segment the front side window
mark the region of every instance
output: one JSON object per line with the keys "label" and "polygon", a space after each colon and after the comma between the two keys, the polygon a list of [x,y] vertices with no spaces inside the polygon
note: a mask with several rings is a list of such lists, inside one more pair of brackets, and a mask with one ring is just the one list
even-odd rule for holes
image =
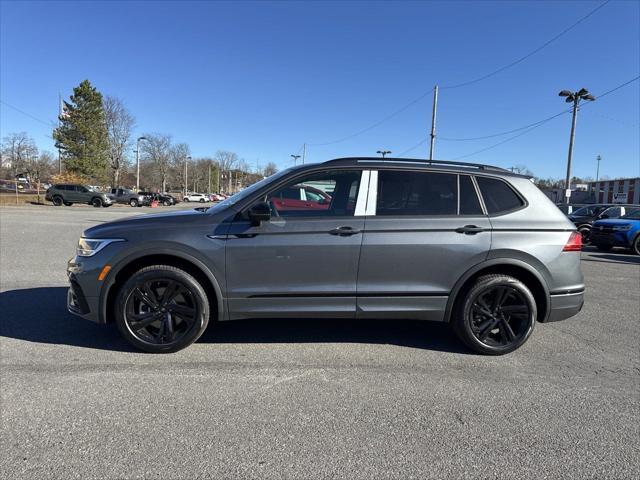
{"label": "front side window", "polygon": [[270,205],[275,216],[292,217],[354,216],[356,200],[362,171],[353,171],[334,171],[318,172],[296,180],[266,195],[266,200]]}
{"label": "front side window", "polygon": [[379,170],[378,175],[378,186],[376,215],[381,216],[449,215],[457,215],[457,174],[406,171]]}
{"label": "front side window", "polygon": [[622,213],[622,211],[621,207],[611,207],[602,212],[601,217],[604,218],[610,218],[615,219],[620,217]]}
{"label": "front side window", "polygon": [[484,201],[488,214],[498,214],[514,210],[519,208],[523,205],[523,201],[507,183],[499,179],[486,177],[475,177]]}

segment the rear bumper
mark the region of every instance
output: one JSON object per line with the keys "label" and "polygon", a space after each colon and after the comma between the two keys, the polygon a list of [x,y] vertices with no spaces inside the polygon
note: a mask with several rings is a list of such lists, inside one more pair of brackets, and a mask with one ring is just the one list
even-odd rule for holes
{"label": "rear bumper", "polygon": [[552,322],[567,319],[579,313],[583,307],[584,301],[584,290],[576,292],[552,294],[550,297],[550,312],[545,322]]}

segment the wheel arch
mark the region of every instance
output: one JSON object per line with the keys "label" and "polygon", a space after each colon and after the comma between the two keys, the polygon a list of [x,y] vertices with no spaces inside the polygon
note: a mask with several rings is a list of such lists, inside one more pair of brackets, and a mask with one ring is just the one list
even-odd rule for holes
{"label": "wheel arch", "polygon": [[537,321],[544,322],[547,318],[550,312],[550,294],[547,283],[544,278],[536,268],[529,264],[520,260],[508,258],[494,258],[476,265],[467,271],[458,281],[455,285],[450,294],[447,303],[444,318],[445,322],[449,322],[456,303],[476,279],[483,275],[490,274],[503,274],[512,276],[522,281],[531,291],[536,301],[537,309]]}
{"label": "wheel arch", "polygon": [[114,320],[108,314],[114,307],[119,286],[131,275],[145,266],[156,265],[170,265],[184,270],[199,280],[207,293],[210,302],[214,302],[218,320],[224,319],[225,312],[222,294],[219,283],[215,276],[205,264],[198,259],[182,252],[170,251],[155,251],[140,253],[126,258],[113,267],[109,273],[107,282],[100,295],[100,323],[110,323]]}

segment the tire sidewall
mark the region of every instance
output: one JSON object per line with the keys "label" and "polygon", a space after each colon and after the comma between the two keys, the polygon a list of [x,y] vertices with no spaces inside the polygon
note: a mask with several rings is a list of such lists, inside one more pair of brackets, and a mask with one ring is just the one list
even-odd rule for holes
{"label": "tire sidewall", "polygon": [[[590,239],[591,229],[591,228],[585,226],[581,226],[578,230],[582,236],[582,241],[584,245],[589,245],[591,241]],[[586,239],[585,236],[585,232],[586,234]]]}
{"label": "tire sidewall", "polygon": [[638,234],[635,238],[633,245],[633,250],[636,255],[640,255],[640,234]]}
{"label": "tire sidewall", "polygon": [[138,205],[138,201],[134,199],[132,199],[129,201],[129,205],[132,207],[137,207]]}
{"label": "tire sidewall", "polygon": [[91,203],[95,208],[99,208],[103,206],[103,204],[102,200],[98,198],[94,198]]}
{"label": "tire sidewall", "polygon": [[52,200],[53,205],[56,206],[63,206],[64,204],[63,198],[59,196],[54,196]]}
{"label": "tire sidewall", "polygon": [[[484,277],[480,277],[476,283],[467,291],[463,299],[459,304],[454,322],[454,329],[456,333],[465,344],[473,350],[479,353],[493,355],[500,355],[512,352],[524,344],[530,337],[535,327],[537,315],[537,306],[533,295],[526,285],[516,278],[504,275],[491,275]],[[525,334],[517,343],[504,347],[495,347],[487,345],[476,338],[471,329],[470,318],[471,309],[475,300],[480,293],[486,290],[498,286],[507,286],[515,289],[522,294],[527,302],[530,311],[528,328]]]}
{"label": "tire sidewall", "polygon": [[[186,272],[177,268],[168,266],[152,266],[143,269],[132,275],[118,291],[115,304],[115,320],[120,333],[130,344],[143,351],[151,353],[172,353],[188,347],[200,337],[207,327],[210,314],[210,308],[207,295],[201,284],[192,276]],[[146,342],[136,337],[131,331],[125,320],[125,314],[126,302],[133,289],[137,284],[153,279],[169,279],[179,281],[189,289],[197,305],[198,313],[198,325],[194,326],[191,331],[177,342],[167,345],[157,345]]]}

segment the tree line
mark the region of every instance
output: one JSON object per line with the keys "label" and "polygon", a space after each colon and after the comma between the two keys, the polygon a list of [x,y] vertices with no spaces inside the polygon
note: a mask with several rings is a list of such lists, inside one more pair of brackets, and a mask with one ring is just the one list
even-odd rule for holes
{"label": "tree line", "polygon": [[270,162],[262,168],[251,168],[250,164],[233,152],[220,150],[210,157],[191,158],[189,146],[185,143],[175,142],[170,134],[153,132],[144,133],[141,140],[134,139],[135,118],[119,98],[101,93],[86,79],[73,89],[73,94],[63,102],[57,127],[53,129],[52,136],[59,153],[59,166],[57,156],[47,151],[39,152],[33,139],[24,132],[10,134],[3,138],[1,153],[1,175],[5,178],[14,178],[19,174],[25,174],[37,181],[54,181],[64,169],[64,177],[96,185],[133,187],[136,183],[135,148],[139,144],[140,172],[140,189],[163,191],[175,191],[180,190],[233,192],[277,171],[276,165]]}

